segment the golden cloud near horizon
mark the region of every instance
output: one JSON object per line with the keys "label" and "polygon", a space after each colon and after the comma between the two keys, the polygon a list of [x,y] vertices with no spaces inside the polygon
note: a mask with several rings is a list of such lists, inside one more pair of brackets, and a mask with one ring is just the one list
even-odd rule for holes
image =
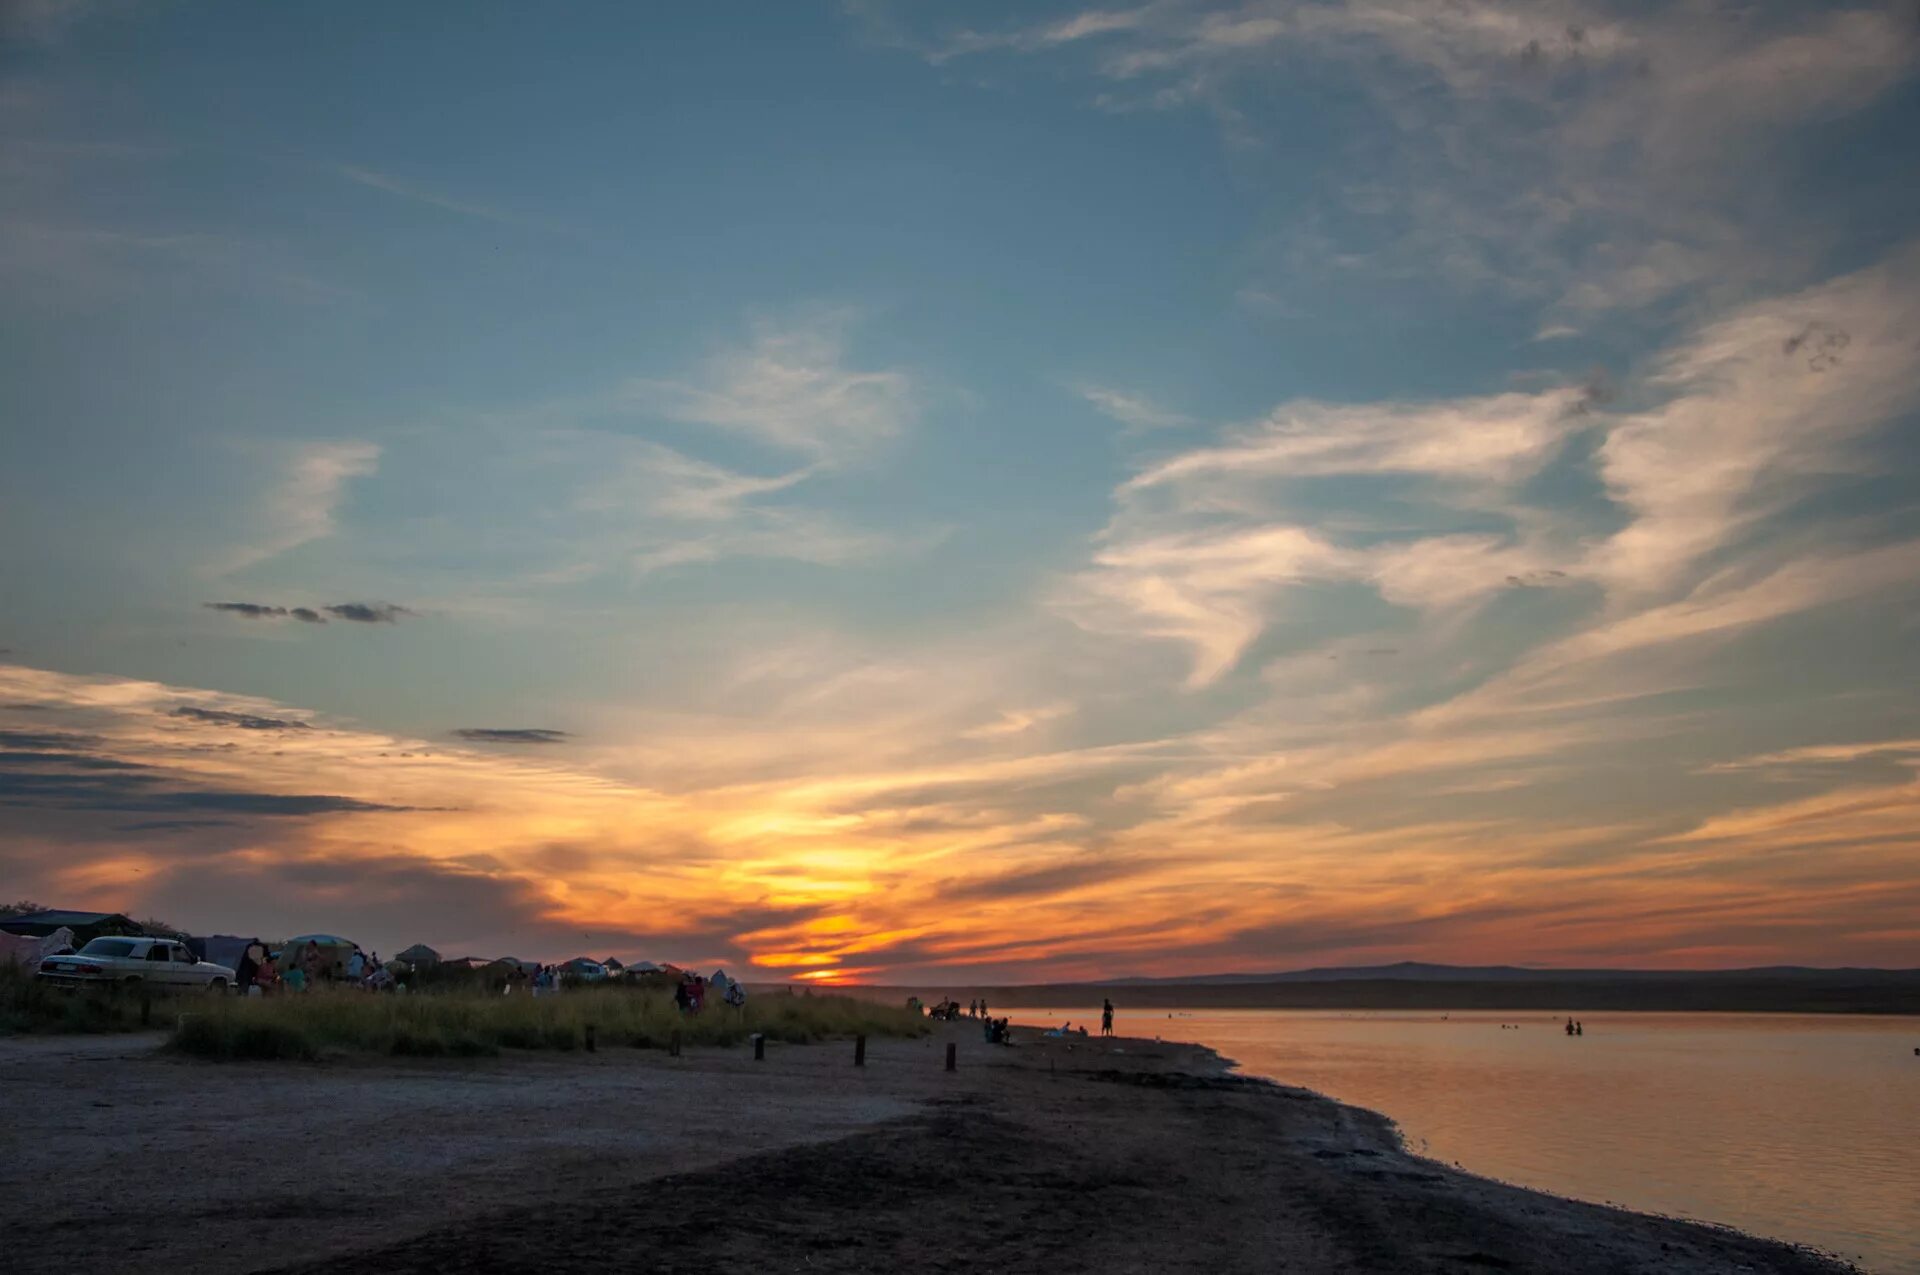
{"label": "golden cloud near horizon", "polygon": [[[0,837],[8,872],[67,906],[192,910],[174,919],[204,929],[267,929],[248,915],[249,891],[268,916],[308,918],[299,928],[353,931],[394,881],[411,890],[406,932],[382,913],[381,943],[536,945],[549,958],[620,944],[631,957],[743,963],[753,976],[828,982],[1021,969],[1059,978],[1207,968],[1300,956],[1437,951],[1462,962],[1526,957],[1631,964],[1638,953],[1685,965],[1760,962],[1832,928],[1836,918],[1890,952],[1920,939],[1920,886],[1909,869],[1920,846],[1920,786],[1912,777],[1740,810],[1667,832],[1640,823],[1558,828],[1500,818],[1392,823],[1369,829],[1329,818],[1246,822],[1247,801],[1165,786],[1143,788],[1131,822],[1094,830],[1082,815],[1008,802],[1014,777],[1112,777],[1131,752],[1037,753],[839,778],[663,792],[569,761],[509,756],[344,728],[271,701],[153,683],[0,665],[0,730],[42,736],[37,774],[75,779],[68,802],[35,808],[62,839],[51,857]],[[1344,758],[1300,757],[1302,770],[1363,786],[1406,771],[1400,745]],[[1505,753],[1467,750],[1423,759],[1418,768],[1449,770]],[[1890,743],[1857,750],[1884,765]]]}

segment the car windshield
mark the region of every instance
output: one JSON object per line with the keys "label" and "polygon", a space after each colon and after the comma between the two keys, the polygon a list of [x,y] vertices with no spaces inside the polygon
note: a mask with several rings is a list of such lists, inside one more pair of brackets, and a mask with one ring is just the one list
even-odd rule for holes
{"label": "car windshield", "polygon": [[130,940],[111,938],[96,938],[87,943],[81,950],[81,955],[120,957],[129,956],[133,950],[133,944]]}

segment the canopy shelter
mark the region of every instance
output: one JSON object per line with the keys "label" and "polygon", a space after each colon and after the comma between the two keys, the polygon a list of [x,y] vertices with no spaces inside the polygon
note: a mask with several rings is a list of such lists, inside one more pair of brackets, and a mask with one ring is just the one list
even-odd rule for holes
{"label": "canopy shelter", "polygon": [[146,932],[139,924],[123,914],[61,910],[47,910],[0,919],[0,932],[33,937],[46,937],[63,928],[71,931],[75,947],[79,947],[94,938],[104,936],[143,936]]}

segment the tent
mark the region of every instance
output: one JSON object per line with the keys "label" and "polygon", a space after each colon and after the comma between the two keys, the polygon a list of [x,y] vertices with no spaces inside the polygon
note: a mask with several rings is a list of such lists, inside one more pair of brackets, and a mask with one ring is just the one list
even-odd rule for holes
{"label": "tent", "polygon": [[630,975],[660,973],[662,967],[650,961],[639,961],[626,966],[626,972]]}
{"label": "tent", "polygon": [[427,945],[417,943],[398,953],[395,959],[415,967],[429,967],[439,964],[441,960],[439,953]]}
{"label": "tent", "polygon": [[0,965],[17,964],[31,968],[38,963],[42,939],[37,936],[14,935],[0,931]]}
{"label": "tent", "polygon": [[708,981],[710,986],[716,994],[723,995],[732,982],[723,970],[716,971]]}
{"label": "tent", "polygon": [[188,947],[200,959],[237,970],[242,956],[249,945],[262,942],[256,937],[246,937],[231,935],[214,935],[201,938],[197,937],[186,940]]}
{"label": "tent", "polygon": [[16,963],[33,969],[43,957],[74,950],[72,931],[63,927],[45,936],[19,935],[0,932],[0,964]]}
{"label": "tent", "polygon": [[578,957],[563,963],[560,967],[561,973],[588,981],[600,981],[607,977],[608,971],[604,965],[590,958]]}

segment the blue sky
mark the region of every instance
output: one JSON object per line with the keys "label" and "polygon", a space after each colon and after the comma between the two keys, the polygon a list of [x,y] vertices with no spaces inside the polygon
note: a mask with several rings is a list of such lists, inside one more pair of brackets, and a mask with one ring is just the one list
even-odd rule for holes
{"label": "blue sky", "polygon": [[648,953],[842,977],[1208,969],[1404,957],[1713,965],[1780,960],[1919,964],[1916,415],[1916,28],[1900,6],[1171,2],[1108,9],[907,4],[415,9],[34,1],[11,9],[0,62],[0,538],[12,832],[0,831],[0,877],[50,901],[158,910],[200,928],[365,929],[369,939],[569,954],[579,934]]}

